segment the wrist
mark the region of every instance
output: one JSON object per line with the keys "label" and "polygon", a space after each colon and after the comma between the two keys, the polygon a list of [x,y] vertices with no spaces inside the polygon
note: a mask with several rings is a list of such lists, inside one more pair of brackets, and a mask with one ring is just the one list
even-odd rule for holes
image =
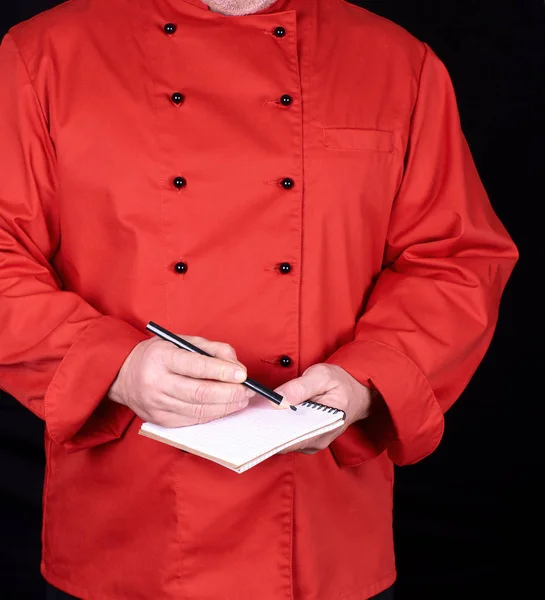
{"label": "wrist", "polygon": [[123,400],[123,395],[121,392],[121,384],[118,372],[117,376],[111,386],[106,397],[114,402],[117,402],[117,404],[126,404]]}
{"label": "wrist", "polygon": [[357,404],[352,423],[353,422],[363,421],[369,417],[371,411],[372,399],[372,390],[361,384],[357,384],[362,388],[356,396],[358,400],[358,404]]}
{"label": "wrist", "polygon": [[119,370],[115,379],[111,385],[107,395],[108,399],[131,408],[128,400],[130,395],[132,377],[130,376],[134,370],[135,357],[141,344],[137,344],[131,351]]}

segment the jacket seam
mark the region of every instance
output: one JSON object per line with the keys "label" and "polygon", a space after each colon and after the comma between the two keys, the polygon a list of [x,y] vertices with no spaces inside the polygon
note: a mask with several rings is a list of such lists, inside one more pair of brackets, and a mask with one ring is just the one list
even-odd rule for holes
{"label": "jacket seam", "polygon": [[31,76],[28,66],[18,45],[13,35],[9,32],[5,35],[11,40],[23,66],[29,82],[31,85],[32,90],[35,101],[40,110],[43,121],[46,125],[49,125],[49,122],[46,116],[46,113],[40,100],[36,90],[33,78]]}

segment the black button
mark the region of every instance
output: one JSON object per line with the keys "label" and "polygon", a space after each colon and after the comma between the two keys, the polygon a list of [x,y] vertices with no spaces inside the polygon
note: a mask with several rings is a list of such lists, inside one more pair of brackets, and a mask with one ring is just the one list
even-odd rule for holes
{"label": "black button", "polygon": [[177,273],[182,274],[187,272],[188,267],[186,263],[182,262],[179,262],[175,264],[174,269],[176,272]]}
{"label": "black button", "polygon": [[171,23],[167,23],[164,27],[164,32],[169,35],[171,35],[175,33],[177,29],[177,27],[175,24]]}
{"label": "black button", "polygon": [[282,187],[287,190],[291,189],[294,185],[294,183],[293,179],[289,178],[284,178],[281,182]]}
{"label": "black button", "polygon": [[279,269],[282,274],[286,274],[290,273],[292,268],[290,264],[286,262],[284,262],[280,264]]}
{"label": "black button", "polygon": [[280,103],[284,106],[288,106],[292,104],[293,100],[293,99],[290,95],[286,94],[283,94],[280,99]]}
{"label": "black button", "polygon": [[172,94],[171,98],[174,104],[181,104],[184,100],[185,99],[184,95],[179,92],[176,92]]}
{"label": "black button", "polygon": [[278,26],[274,29],[273,33],[276,37],[280,38],[285,36],[286,35],[286,31],[284,27],[280,26]]}
{"label": "black button", "polygon": [[177,177],[173,180],[173,184],[177,189],[181,189],[186,186],[186,179],[182,177]]}
{"label": "black button", "polygon": [[292,364],[292,359],[288,356],[283,356],[280,358],[280,362],[281,366],[286,367],[286,368],[291,366]]}

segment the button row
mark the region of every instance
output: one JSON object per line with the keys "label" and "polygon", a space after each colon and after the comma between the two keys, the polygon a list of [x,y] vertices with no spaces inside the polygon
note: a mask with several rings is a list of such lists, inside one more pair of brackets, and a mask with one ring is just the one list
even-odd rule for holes
{"label": "button row", "polygon": [[[184,177],[178,176],[173,179],[173,186],[179,190],[187,186],[187,182]],[[178,274],[185,274],[188,269],[187,263],[181,261],[174,264],[174,271]],[[172,102],[176,105],[182,104],[186,98],[181,92],[174,92],[171,96]],[[174,35],[177,30],[177,26],[171,22],[164,25],[164,32],[168,35]],[[291,272],[292,268],[290,263],[284,262],[279,265],[278,269],[281,274],[287,274]],[[287,94],[283,94],[280,99],[280,104],[287,107],[293,103],[293,98]],[[287,190],[293,189],[294,184],[294,180],[290,178],[284,178],[281,182],[282,187]],[[285,368],[289,368],[292,364],[292,359],[285,355],[280,357],[279,364]],[[278,26],[273,31],[273,35],[278,38],[282,38],[286,36],[286,31],[284,27]]]}
{"label": "button row", "polygon": [[[174,267],[175,272],[179,274],[183,274],[187,272],[188,268],[187,263],[180,261],[175,264]],[[291,264],[286,262],[282,262],[278,267],[279,272],[283,274],[287,274],[291,272],[292,268]]]}
{"label": "button row", "polygon": [[[176,105],[181,105],[185,99],[185,95],[178,91],[171,94],[171,101]],[[279,101],[282,106],[290,106],[293,102],[293,98],[288,93],[281,96]],[[185,187],[187,182],[184,177],[177,177],[173,180],[173,184],[177,189],[181,189]],[[177,26],[173,23],[168,23],[164,25],[164,32],[168,35],[173,35],[177,30]],[[294,185],[294,181],[290,178],[284,178],[281,182],[282,187],[287,190],[291,189]],[[285,36],[286,32],[285,28],[278,26],[273,30],[273,34],[277,37],[281,38]]]}
{"label": "button row", "polygon": [[[184,103],[185,97],[182,93],[178,92],[171,93],[171,99],[174,104],[178,105]],[[290,106],[293,102],[293,97],[287,94],[285,94],[280,97],[279,102],[282,106],[286,106],[286,107]]]}
{"label": "button row", "polygon": [[[173,186],[179,190],[185,188],[187,184],[187,180],[181,176],[176,176],[172,181]],[[293,188],[295,184],[294,180],[290,178],[285,178],[281,180],[280,184],[285,190],[289,190]]]}
{"label": "button row", "polygon": [[[174,268],[175,272],[179,274],[183,274],[187,272],[188,268],[187,263],[179,261],[175,264]],[[293,361],[288,355],[284,355],[279,358],[279,363],[282,367],[287,368],[291,367]],[[280,267],[281,272],[291,272],[291,265],[288,263],[282,263]],[[284,271],[282,271],[282,267],[288,269]]]}
{"label": "button row", "polygon": [[[177,30],[177,26],[172,23],[167,23],[164,27],[164,31],[167,35],[171,35],[175,34]],[[273,35],[278,38],[283,38],[286,34],[285,28],[281,26],[276,26],[273,31]]]}

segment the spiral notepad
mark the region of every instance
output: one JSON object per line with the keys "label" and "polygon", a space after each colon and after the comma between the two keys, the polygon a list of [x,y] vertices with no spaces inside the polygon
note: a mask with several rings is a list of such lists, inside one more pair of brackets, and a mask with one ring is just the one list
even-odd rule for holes
{"label": "spiral notepad", "polygon": [[217,463],[239,473],[243,472],[281,451],[291,446],[343,426],[346,414],[341,410],[315,402],[307,401],[299,405],[297,411],[279,410],[266,400],[260,398],[253,401],[246,409],[208,423],[176,428],[166,428],[148,423],[143,424],[139,433],[143,435],[186,451]]}

